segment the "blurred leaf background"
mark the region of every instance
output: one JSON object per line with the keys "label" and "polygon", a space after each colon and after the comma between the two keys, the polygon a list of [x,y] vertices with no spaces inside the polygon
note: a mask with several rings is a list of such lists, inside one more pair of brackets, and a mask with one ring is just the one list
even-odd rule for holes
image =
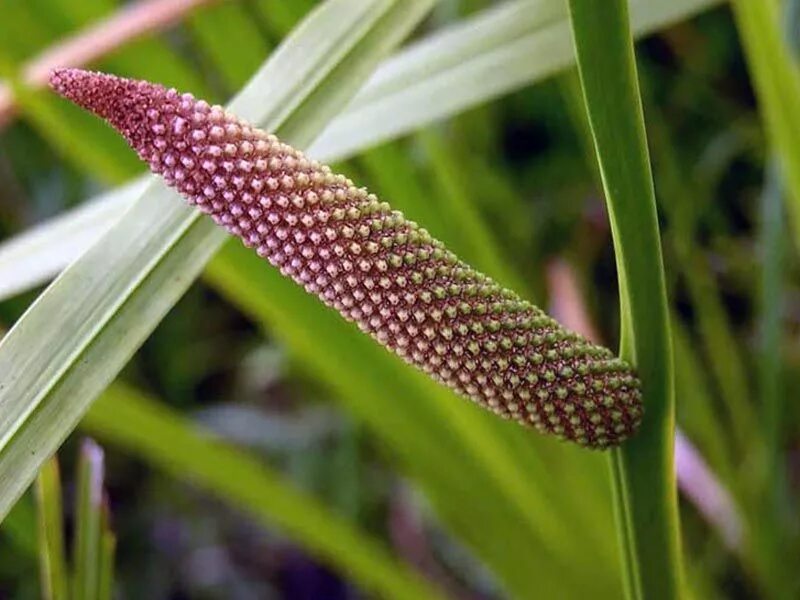
{"label": "blurred leaf background", "polygon": [[[603,456],[562,445],[493,418],[415,373],[234,242],[225,244],[80,423],[105,448],[105,482],[111,526],[117,538],[113,586],[119,597],[346,598],[363,591],[400,597],[511,598],[621,597],[622,583],[607,469]],[[800,113],[791,100],[799,76],[783,38],[796,39],[800,26],[795,2],[737,2],[633,0],[634,30],[652,32],[636,46],[661,225],[674,336],[678,422],[735,509],[708,513],[690,492],[681,500],[681,526],[688,585],[696,598],[796,597],[798,590],[797,410],[790,400],[799,381],[796,230],[789,227],[800,137],[788,135]],[[571,56],[566,6],[559,0],[440,0],[411,35],[412,51],[390,60],[310,148],[422,224],[464,258],[540,304],[581,310],[608,344],[617,342],[619,324],[614,254]],[[25,83],[25,65],[64,39],[129,7],[114,0],[0,0],[0,72],[17,100],[0,133],[0,285],[0,328],[10,328],[40,291],[32,288],[64,265],[50,257],[84,245],[51,232],[7,258],[18,234],[140,174],[141,166],[115,135],[98,121]],[[219,0],[194,3],[175,20],[106,53],[90,66],[158,81],[222,103],[234,95],[316,3],[311,0]],[[41,597],[37,519],[43,519],[32,491],[22,497],[0,526],[0,598]],[[60,450],[66,540],[80,538],[75,515],[83,492],[79,431]],[[721,514],[740,535],[726,538],[709,514]],[[555,267],[570,275],[571,287],[557,284]],[[78,222],[69,235],[85,233],[90,226]]]}

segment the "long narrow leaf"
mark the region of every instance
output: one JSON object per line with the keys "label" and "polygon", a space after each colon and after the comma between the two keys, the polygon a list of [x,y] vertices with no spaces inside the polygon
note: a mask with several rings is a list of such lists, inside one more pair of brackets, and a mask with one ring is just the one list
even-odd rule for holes
{"label": "long narrow leaf", "polygon": [[87,439],[82,443],[77,470],[77,490],[75,506],[75,532],[73,540],[73,574],[72,597],[76,599],[97,599],[99,589],[102,559],[101,544],[103,513],[103,505],[104,453],[100,447],[92,441]]}
{"label": "long narrow leaf", "polygon": [[[785,299],[786,257],[790,232],[785,224],[787,193],[786,177],[782,174],[782,168],[800,168],[800,165],[783,165],[780,156],[773,156],[767,164],[765,182],[760,199],[761,211],[759,238],[763,255],[763,269],[759,283],[759,353],[757,362],[759,401],[764,433],[764,464],[762,468],[756,510],[752,511],[752,545],[765,592],[775,597],[790,597],[797,589],[792,567],[783,557],[791,546],[791,534],[787,535],[792,517],[792,501],[784,448],[787,418],[786,385],[783,369],[783,319]],[[786,0],[784,4],[784,33],[795,64],[800,64],[800,1]]]}
{"label": "long narrow leaf", "polygon": [[92,433],[144,459],[177,478],[186,478],[235,506],[243,508],[259,522],[269,527],[277,524],[321,558],[351,575],[364,590],[374,592],[378,597],[414,599],[439,597],[436,592],[406,568],[393,561],[386,549],[352,528],[339,517],[323,508],[313,499],[283,483],[279,477],[256,459],[223,443],[204,431],[187,426],[180,416],[129,388],[115,385],[95,403],[83,423]]}
{"label": "long narrow leaf", "polygon": [[66,600],[68,587],[64,540],[64,531],[62,494],[58,462],[54,456],[44,463],[38,475],[35,489],[36,493],[39,547],[40,577],[42,588],[42,597],[48,600]]}
{"label": "long narrow leaf", "polygon": [[[565,13],[559,2],[547,0],[547,5],[557,4],[559,13],[541,7],[544,0],[517,0],[481,14],[412,46],[385,63],[350,106],[327,127],[310,149],[310,156],[330,162],[345,159],[375,144],[407,133],[423,126],[542,79],[567,66],[574,60]],[[0,245],[0,299],[47,281],[91,246],[121,214],[123,205],[130,206],[138,195],[118,190],[101,197],[79,209]],[[634,0],[632,6],[634,31],[641,36],[721,2],[717,0],[683,0],[664,3],[659,0]],[[507,35],[509,21],[520,35],[510,40]],[[40,245],[40,239],[50,239],[52,244]],[[559,19],[551,20],[553,14],[561,14]],[[25,268],[17,267],[23,260]],[[40,237],[46,230],[47,238]]]}
{"label": "long narrow leaf", "polygon": [[[4,516],[32,479],[44,458],[53,452],[74,427],[93,399],[106,387],[227,237],[223,231],[175,198],[175,193],[154,181],[127,214],[110,229],[96,245],[58,278],[17,323],[0,345],[0,370],[5,378],[0,393],[0,514]],[[291,35],[230,106],[243,117],[279,133],[296,145],[305,145],[369,75],[376,62],[401,41],[430,8],[433,0],[375,0],[357,3],[335,0],[322,5]]]}
{"label": "long narrow leaf", "polygon": [[98,583],[98,592],[97,596],[98,600],[110,600],[113,598],[114,582],[114,561],[117,543],[116,536],[110,528],[107,510],[104,514],[104,519],[102,527],[100,543],[100,553]]}
{"label": "long narrow leaf", "polygon": [[569,0],[580,77],[612,225],[618,271],[622,319],[621,355],[637,366],[642,380],[646,413],[640,433],[614,453],[611,461],[624,563],[627,595],[631,598],[680,598],[682,593],[677,497],[673,461],[674,427],[674,390],[671,339],[654,191],[646,141],[626,0],[610,0],[600,3],[589,0]]}
{"label": "long narrow leaf", "polygon": [[[370,83],[341,116],[333,122],[308,150],[312,155],[324,161],[330,160],[331,154],[348,156],[369,145],[392,138],[554,74],[574,63],[574,54],[570,40],[566,5],[558,0],[521,0],[505,4],[430,38],[394,58],[375,74]],[[719,0],[631,0],[633,25],[638,35],[645,34],[719,3]]]}
{"label": "long narrow leaf", "polygon": [[63,214],[35,228],[24,235],[10,240],[4,244],[0,250],[0,298],[8,297],[44,283],[83,253],[105,233],[109,226],[117,220],[143,192],[146,186],[146,179],[138,179],[132,183],[122,186],[89,201],[76,209]]}
{"label": "long narrow leaf", "polygon": [[780,25],[781,21],[778,3],[772,0],[733,0],[732,5],[743,46],[760,105],[760,112],[772,145],[777,153],[787,187],[789,214],[793,224],[795,238],[800,240],[800,112],[797,108],[800,104],[800,69],[793,59],[789,46],[784,40]]}

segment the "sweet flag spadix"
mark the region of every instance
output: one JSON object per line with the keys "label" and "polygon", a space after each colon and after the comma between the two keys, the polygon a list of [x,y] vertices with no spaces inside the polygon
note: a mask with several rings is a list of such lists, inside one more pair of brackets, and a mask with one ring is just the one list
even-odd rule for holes
{"label": "sweet flag spadix", "polygon": [[536,307],[463,262],[424,229],[343,176],[220,108],[156,84],[76,69],[54,70],[50,86],[58,93],[99,116],[117,129],[145,162],[190,203],[208,215],[277,268],[393,352],[452,389],[501,416],[593,449],[618,445],[637,429],[643,414],[640,384],[631,367],[608,351],[567,330]]}

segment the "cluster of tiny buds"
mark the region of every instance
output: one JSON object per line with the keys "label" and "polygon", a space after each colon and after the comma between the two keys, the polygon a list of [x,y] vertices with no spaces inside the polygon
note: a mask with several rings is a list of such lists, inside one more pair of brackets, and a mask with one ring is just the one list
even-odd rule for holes
{"label": "cluster of tiny buds", "polygon": [[118,129],[145,162],[194,205],[291,278],[392,351],[452,389],[500,415],[586,447],[602,449],[619,444],[636,430],[642,418],[641,386],[631,367],[608,351],[561,327],[542,311],[463,262],[426,231],[365,190],[261,130],[254,128],[221,108],[152,83],[72,69],[54,71],[50,82],[54,90],[103,118]]}

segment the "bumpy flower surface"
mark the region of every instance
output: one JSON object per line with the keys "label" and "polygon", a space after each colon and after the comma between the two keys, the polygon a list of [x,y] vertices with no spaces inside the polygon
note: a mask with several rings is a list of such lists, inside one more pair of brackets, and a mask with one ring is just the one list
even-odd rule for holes
{"label": "bumpy flower surface", "polygon": [[270,135],[203,101],[152,83],[68,68],[52,73],[51,88],[106,120],[121,133],[144,161],[189,201],[294,280],[392,351],[459,393],[503,416],[590,448],[604,448],[618,444],[635,431],[642,417],[640,384],[631,367],[604,349],[565,329],[534,306],[458,259],[428,232],[363,189]]}

